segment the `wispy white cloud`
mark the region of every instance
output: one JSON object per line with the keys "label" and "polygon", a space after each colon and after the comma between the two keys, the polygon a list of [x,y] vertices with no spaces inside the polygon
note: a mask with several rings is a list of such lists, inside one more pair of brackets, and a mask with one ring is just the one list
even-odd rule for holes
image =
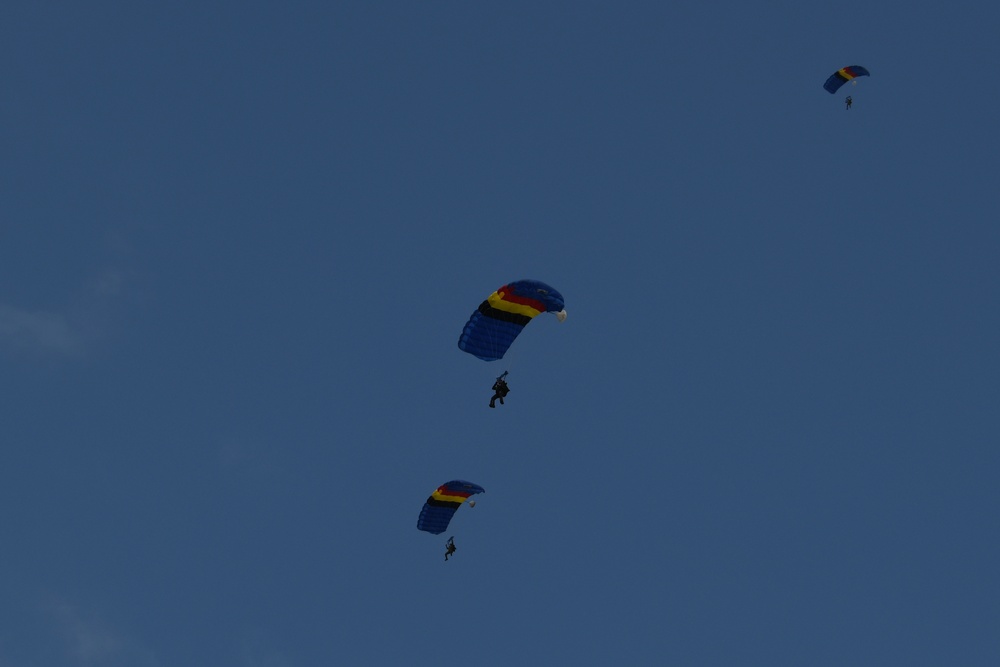
{"label": "wispy white cloud", "polygon": [[119,296],[123,293],[125,284],[124,279],[124,275],[120,270],[109,268],[103,271],[92,280],[88,287],[88,291],[91,297],[99,299],[111,298],[115,298]]}
{"label": "wispy white cloud", "polygon": [[19,350],[27,349],[69,355],[80,352],[82,344],[80,335],[70,324],[64,314],[56,312],[34,311],[22,310],[0,303],[0,341],[6,346]]}
{"label": "wispy white cloud", "polygon": [[284,656],[279,653],[265,647],[259,637],[252,638],[245,638],[242,644],[242,664],[248,667],[292,667],[292,663]]}
{"label": "wispy white cloud", "polygon": [[66,652],[66,658],[74,664],[86,667],[93,665],[111,666],[116,665],[128,665],[132,667],[155,667],[158,663],[153,653],[138,642],[122,633],[96,614],[83,612],[77,607],[64,600],[44,604],[44,609],[54,621],[56,635],[59,637]]}
{"label": "wispy white cloud", "polygon": [[119,270],[108,268],[93,277],[68,306],[60,309],[31,309],[0,303],[0,351],[20,353],[27,352],[52,356],[72,357],[85,353],[90,346],[107,335],[114,306],[126,293],[125,275]]}

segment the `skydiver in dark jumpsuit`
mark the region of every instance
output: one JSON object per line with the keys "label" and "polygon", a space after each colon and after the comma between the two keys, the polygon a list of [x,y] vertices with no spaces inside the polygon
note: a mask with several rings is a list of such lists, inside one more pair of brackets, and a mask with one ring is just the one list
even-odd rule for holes
{"label": "skydiver in dark jumpsuit", "polygon": [[504,403],[504,398],[509,392],[509,388],[502,376],[498,377],[492,388],[495,392],[490,401],[489,407],[495,408],[495,402],[498,398],[502,406]]}
{"label": "skydiver in dark jumpsuit", "polygon": [[846,97],[845,102],[846,106],[846,110],[850,110],[853,100],[851,96],[850,95]]}
{"label": "skydiver in dark jumpsuit", "polygon": [[451,555],[453,555],[457,549],[456,548],[453,541],[453,537],[451,537],[446,544],[446,549],[445,560],[447,561]]}

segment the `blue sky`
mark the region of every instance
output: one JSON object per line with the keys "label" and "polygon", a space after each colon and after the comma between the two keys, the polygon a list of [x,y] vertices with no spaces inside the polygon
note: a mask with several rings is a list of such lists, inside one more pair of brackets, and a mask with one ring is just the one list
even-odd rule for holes
{"label": "blue sky", "polygon": [[[999,8],[993,3],[566,3],[12,3],[0,9],[0,52],[7,72],[0,96],[0,379],[3,444],[0,465],[0,667],[131,666],[292,667],[334,664],[432,665],[456,658],[481,664],[798,665],[995,665],[1000,659],[998,325],[1000,135],[996,127]],[[546,281],[564,293],[569,320],[536,319],[502,362],[488,365],[458,351],[456,340],[469,313],[496,287],[521,277]],[[414,529],[422,502],[439,483],[466,478],[488,489],[475,508],[462,507],[451,524],[459,552],[445,564],[442,537]],[[821,88],[828,74],[851,63],[868,67],[850,111]],[[487,408],[493,376],[509,368],[512,392],[502,409]]]}

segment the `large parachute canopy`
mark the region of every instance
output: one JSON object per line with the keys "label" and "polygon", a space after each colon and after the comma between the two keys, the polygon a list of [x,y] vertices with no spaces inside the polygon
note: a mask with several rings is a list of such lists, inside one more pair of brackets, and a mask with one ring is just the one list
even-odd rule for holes
{"label": "large parachute canopy", "polygon": [[870,76],[869,72],[865,67],[855,65],[842,68],[831,75],[826,81],[823,87],[831,94],[835,94],[840,87],[846,83],[862,76]]}
{"label": "large parachute canopy", "polygon": [[563,296],[556,290],[543,282],[532,280],[520,280],[504,285],[491,294],[472,314],[465,326],[458,342],[460,349],[485,361],[494,361],[502,358],[516,337],[533,318],[543,312],[554,312],[561,323],[566,317]]}
{"label": "large parachute canopy", "polygon": [[453,516],[457,510],[470,496],[485,492],[484,487],[462,480],[453,480],[438,487],[425,502],[418,519],[417,529],[434,534],[440,534],[446,530]]}

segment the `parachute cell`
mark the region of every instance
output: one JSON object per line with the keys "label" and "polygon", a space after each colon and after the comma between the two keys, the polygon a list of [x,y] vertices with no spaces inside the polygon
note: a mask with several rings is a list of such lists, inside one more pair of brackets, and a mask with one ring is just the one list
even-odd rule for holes
{"label": "parachute cell", "polygon": [[516,337],[533,318],[543,312],[554,312],[561,321],[565,320],[564,299],[558,291],[542,282],[531,280],[520,280],[504,285],[488,297],[471,316],[465,326],[458,342],[460,349],[485,361],[494,361],[502,358]]}
{"label": "parachute cell", "polygon": [[418,530],[425,531],[434,534],[440,534],[446,530],[453,516],[457,510],[470,496],[486,492],[481,486],[462,480],[453,480],[437,488],[426,501],[419,515],[417,526]]}
{"label": "parachute cell", "polygon": [[862,76],[870,76],[869,71],[864,67],[855,65],[843,68],[832,74],[826,81],[823,87],[831,94],[835,94],[840,87],[849,81]]}

